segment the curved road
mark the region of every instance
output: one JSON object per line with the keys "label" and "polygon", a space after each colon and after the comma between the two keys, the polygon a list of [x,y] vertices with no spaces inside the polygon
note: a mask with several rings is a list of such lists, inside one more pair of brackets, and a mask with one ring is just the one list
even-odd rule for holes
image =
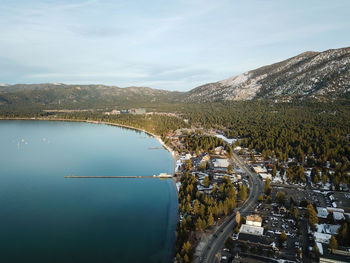
{"label": "curved road", "polygon": [[252,172],[245,162],[238,156],[233,152],[232,160],[236,165],[248,175],[251,185],[249,195],[246,201],[243,206],[234,210],[234,212],[224,224],[219,227],[208,242],[200,258],[199,263],[212,263],[216,261],[215,255],[219,252],[224,245],[224,243],[228,236],[231,235],[236,224],[235,217],[236,212],[238,211],[244,216],[250,213],[254,208],[258,200],[259,195],[263,192],[263,184],[260,178],[256,173]]}

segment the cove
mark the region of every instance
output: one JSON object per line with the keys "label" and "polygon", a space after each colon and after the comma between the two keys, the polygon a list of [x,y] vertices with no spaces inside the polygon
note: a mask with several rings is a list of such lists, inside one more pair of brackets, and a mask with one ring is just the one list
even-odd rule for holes
{"label": "cove", "polygon": [[75,179],[63,178],[68,175],[101,176],[147,176],[163,172],[173,173],[174,163],[169,152],[163,149],[153,149],[161,146],[157,140],[145,133],[123,128],[105,125],[74,122],[34,121],[0,121],[0,262],[171,262],[173,257],[177,216],[177,195],[172,180],[150,179]]}

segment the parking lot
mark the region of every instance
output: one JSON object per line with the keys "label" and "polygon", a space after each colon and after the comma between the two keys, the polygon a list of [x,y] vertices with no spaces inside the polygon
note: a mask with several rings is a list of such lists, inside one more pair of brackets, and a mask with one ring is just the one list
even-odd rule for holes
{"label": "parking lot", "polygon": [[286,196],[286,204],[289,204],[290,197],[292,197],[297,204],[298,205],[300,205],[301,201],[305,200],[309,202],[310,203],[314,203],[318,206],[324,207],[329,206],[331,205],[329,201],[325,196],[325,195],[320,192],[306,189],[302,189],[290,187],[274,187],[272,191],[272,199],[274,200],[276,194],[280,191],[284,192]]}

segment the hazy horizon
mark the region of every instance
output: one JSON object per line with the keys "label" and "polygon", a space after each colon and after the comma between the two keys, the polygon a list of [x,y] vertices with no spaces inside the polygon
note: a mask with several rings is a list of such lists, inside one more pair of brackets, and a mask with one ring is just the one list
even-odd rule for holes
{"label": "hazy horizon", "polygon": [[[159,88],[156,88],[151,86],[147,86],[139,85],[140,86],[133,85],[125,86],[121,86],[117,84],[107,84],[101,83],[85,82],[87,83],[75,82],[71,83],[65,82],[34,82],[30,83],[26,82],[28,83],[0,83],[0,87],[6,85],[10,86],[13,85],[25,85],[46,84],[53,84],[74,85],[100,85],[112,87],[124,88],[139,87],[156,89],[173,91],[176,92],[186,92],[197,87],[201,85],[207,84],[208,82],[200,84],[194,87],[184,90],[169,89],[157,87]],[[264,66],[272,64],[279,62],[280,61],[277,61],[264,65],[259,66],[259,67],[248,70],[247,71],[253,70],[258,68]],[[236,76],[246,72],[242,72],[226,77],[225,79],[228,78]],[[308,50],[303,52],[322,52],[327,50],[314,51],[316,50]],[[216,82],[224,79],[221,79],[220,80],[216,80],[211,82]],[[338,47],[341,48],[348,48],[346,47]],[[295,56],[300,54],[302,53],[300,53],[295,55]],[[284,60],[289,58],[284,58],[286,59],[281,59]]]}

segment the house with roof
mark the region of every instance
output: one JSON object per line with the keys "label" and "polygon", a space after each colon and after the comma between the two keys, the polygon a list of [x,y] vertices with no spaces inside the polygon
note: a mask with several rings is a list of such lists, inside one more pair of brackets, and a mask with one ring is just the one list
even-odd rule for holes
{"label": "house with roof", "polygon": [[324,233],[316,232],[314,232],[314,236],[315,242],[323,243],[324,244],[329,244],[329,242],[331,238],[332,235]]}
{"label": "house with roof", "polygon": [[346,220],[345,219],[344,213],[338,212],[333,212],[333,219],[336,221]]}
{"label": "house with roof", "polygon": [[316,232],[323,233],[327,234],[336,235],[338,230],[341,226],[340,225],[324,224],[316,224]]}
{"label": "house with roof", "polygon": [[322,207],[318,207],[316,208],[317,210],[317,214],[318,218],[321,218],[326,219],[328,216],[328,210],[326,208]]}

